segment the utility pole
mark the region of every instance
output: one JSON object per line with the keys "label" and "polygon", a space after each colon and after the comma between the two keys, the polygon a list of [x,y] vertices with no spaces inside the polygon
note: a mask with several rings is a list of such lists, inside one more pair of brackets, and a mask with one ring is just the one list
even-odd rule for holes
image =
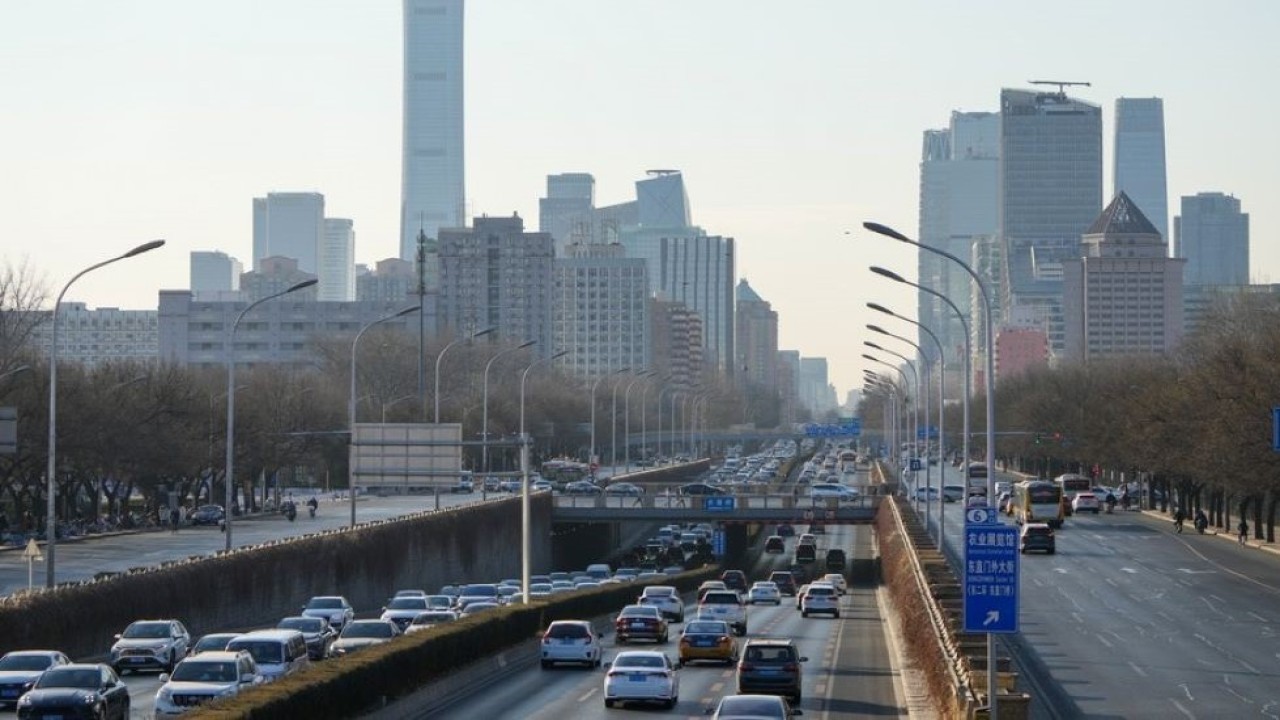
{"label": "utility pole", "polygon": [[417,238],[417,253],[416,257],[419,330],[417,359],[418,363],[418,395],[422,416],[425,421],[426,410],[425,381],[425,321],[426,267],[426,248],[427,238],[424,230],[421,226]]}

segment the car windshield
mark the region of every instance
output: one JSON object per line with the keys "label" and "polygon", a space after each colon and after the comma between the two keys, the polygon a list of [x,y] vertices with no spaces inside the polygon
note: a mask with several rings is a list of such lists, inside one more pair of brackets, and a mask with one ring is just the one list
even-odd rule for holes
{"label": "car windshield", "polygon": [[574,623],[557,623],[550,626],[544,636],[552,638],[566,638],[579,639],[589,637],[589,633],[586,627],[580,624]]}
{"label": "car windshield", "polygon": [[342,600],[338,598],[329,598],[314,598],[309,601],[306,607],[308,609],[342,609],[343,605]]}
{"label": "car windshield", "polygon": [[662,656],[645,654],[641,655],[631,655],[624,653],[617,657],[612,665],[613,668],[665,668],[666,664]]}
{"label": "car windshield", "polygon": [[531,585],[531,593],[550,592],[553,586],[548,583],[535,583]]}
{"label": "car windshield", "polygon": [[795,654],[792,648],[788,646],[756,646],[748,648],[745,655],[745,659],[750,662],[768,663],[770,662],[783,663],[794,661]]}
{"label": "car windshield", "polygon": [[228,644],[227,650],[243,650],[248,652],[259,665],[266,664],[278,664],[282,662],[283,656],[283,644],[277,641],[237,640]]}
{"label": "car windshield", "polygon": [[99,688],[101,677],[100,671],[96,668],[76,668],[72,669],[54,668],[45,672],[36,683],[35,688],[74,688],[95,690]]}
{"label": "car windshield", "polygon": [[210,635],[201,638],[197,643],[194,650],[198,652],[217,650],[224,650],[229,642],[236,636],[232,635]]}
{"label": "car windshield", "polygon": [[684,634],[710,634],[727,635],[729,631],[727,624],[720,622],[699,622],[695,621],[688,624],[685,629]]}
{"label": "car windshield", "polygon": [[428,607],[426,600],[423,598],[397,598],[392,600],[387,607],[388,610],[421,610]]}
{"label": "car windshield", "polygon": [[21,671],[44,670],[50,667],[52,663],[52,657],[44,655],[23,655],[11,654],[0,659],[0,671]]}
{"label": "car windshield", "polygon": [[352,624],[342,632],[342,638],[388,638],[393,637],[394,632],[391,626],[383,622],[368,622],[364,623],[358,622]]}
{"label": "car windshield", "polygon": [[473,597],[478,596],[497,597],[498,593],[496,586],[491,584],[476,584],[466,586],[461,590],[460,595]]}
{"label": "car windshield", "polygon": [[324,623],[323,619],[317,618],[286,618],[277,625],[277,628],[295,630],[306,633],[316,633],[321,631]]}
{"label": "car windshield", "polygon": [[446,595],[433,595],[427,597],[427,603],[428,607],[437,608],[448,608],[452,606],[452,599]]}
{"label": "car windshield", "polygon": [[141,622],[130,624],[121,637],[127,639],[166,639],[170,637],[170,627],[168,623],[160,622]]}
{"label": "car windshield", "polygon": [[676,592],[674,588],[662,586],[664,587],[650,587],[645,589],[643,594],[647,597],[663,597],[672,596]]}
{"label": "car windshield", "polygon": [[658,612],[657,608],[646,606],[628,606],[621,611],[620,617],[628,618],[632,617],[641,618],[651,618],[658,617]]}
{"label": "car windshield", "polygon": [[228,662],[185,661],[178,664],[171,675],[171,681],[186,682],[233,683],[238,681],[236,663]]}
{"label": "car windshield", "polygon": [[754,718],[783,720],[785,716],[779,699],[766,697],[727,697],[722,700],[718,710],[719,716],[741,716]]}

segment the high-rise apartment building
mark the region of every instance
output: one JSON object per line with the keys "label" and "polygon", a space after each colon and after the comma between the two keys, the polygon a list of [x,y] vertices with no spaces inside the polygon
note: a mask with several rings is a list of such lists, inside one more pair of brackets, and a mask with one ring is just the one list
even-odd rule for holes
{"label": "high-rise apartment building", "polygon": [[778,386],[777,358],[778,350],[778,316],[769,303],[761,298],[745,279],[740,279],[736,289],[735,320],[736,324],[735,345],[737,349],[737,367],[735,372],[745,383],[772,390]]}
{"label": "high-rise apartment building", "polygon": [[[925,131],[920,169],[919,239],[922,244],[942,250],[962,259],[970,256],[975,241],[996,235],[998,227],[998,187],[1000,132],[1000,115],[988,112],[953,112],[948,129]],[[959,265],[936,254],[922,250],[918,254],[918,276],[920,284],[946,296],[966,315],[970,316],[971,277]],[[949,372],[958,377],[962,371],[962,355],[956,350],[964,345],[963,326],[953,310],[933,294],[918,291],[918,316],[923,324],[934,332],[945,349]],[[918,342],[931,359],[937,354],[933,341],[920,331]],[[954,384],[957,399],[961,392],[959,384]]]}
{"label": "high-rise apartment building", "polygon": [[[158,315],[156,310],[124,310],[112,307],[89,309],[84,302],[64,302],[59,306],[58,337],[58,362],[69,362],[91,367],[108,363],[129,361],[153,364],[157,359],[158,341]],[[52,340],[51,310],[32,311],[40,320],[32,328],[29,344],[47,358]]]}
{"label": "high-rise apartment building", "polygon": [[1249,214],[1241,212],[1240,199],[1218,192],[1204,192],[1181,198],[1181,213],[1174,221],[1174,256],[1186,260],[1184,286],[1240,286],[1249,283]]}
{"label": "high-rise apartment building", "polygon": [[240,261],[221,251],[191,251],[190,256],[190,290],[199,297],[225,297],[240,290],[240,277],[243,271]]}
{"label": "high-rise apartment building", "polygon": [[800,357],[800,400],[815,416],[819,417],[833,410],[837,405],[834,389],[830,384],[828,378],[828,360],[824,357]]}
{"label": "high-rise apartment building", "polygon": [[439,318],[441,331],[457,336],[492,327],[496,336],[516,341],[537,340],[536,353],[545,357],[553,354],[552,310],[554,244],[550,234],[525,232],[521,217],[486,217],[475,217],[471,228],[448,228],[441,231],[439,256],[440,262]]}
{"label": "high-rise apartment building", "polygon": [[1064,346],[1062,304],[1062,262],[1078,255],[1079,239],[1101,212],[1103,192],[1101,107],[1069,97],[1063,92],[1004,89],[1001,94],[999,198],[999,234],[1003,249],[1005,286],[1002,301],[1006,311],[1019,305],[1031,308],[1036,321],[1047,330],[1053,350],[1060,353]]}
{"label": "high-rise apartment building", "polygon": [[376,263],[373,271],[360,274],[356,276],[356,293],[358,301],[388,301],[403,302],[411,300],[413,304],[417,302],[417,278],[414,268],[414,263],[397,258],[387,258]]}
{"label": "high-rise apartment building", "polygon": [[1167,245],[1153,225],[1123,191],[1109,205],[1083,236],[1078,258],[1064,262],[1065,355],[1068,359],[1083,362],[1103,356],[1170,353],[1181,341],[1183,329],[1183,300],[1182,285],[1184,260],[1168,256]]}
{"label": "high-rise apartment building", "polygon": [[780,400],[780,419],[783,424],[799,422],[802,417],[807,417],[801,410],[799,391],[801,386],[800,371],[800,352],[795,350],[780,350],[777,355],[776,362],[778,373],[778,392]]}
{"label": "high-rise apartment building", "polygon": [[622,245],[589,245],[576,244],[568,246],[568,257],[555,259],[553,311],[554,347],[556,351],[568,351],[559,364],[573,374],[592,379],[628,368],[648,368],[649,330],[646,266],[643,260],[627,257]]}
{"label": "high-rise apartment building", "polygon": [[[284,291],[300,282],[316,279],[314,274],[301,271],[298,266],[298,261],[292,257],[274,256],[261,259],[257,270],[246,272],[241,275],[241,288],[244,300],[251,302]],[[291,298],[297,300],[316,300],[318,288],[313,286],[289,294]]]}
{"label": "high-rise apartment building", "polygon": [[661,239],[661,250],[657,269],[659,290],[666,298],[683,303],[698,313],[703,321],[705,361],[707,365],[733,375],[735,357],[734,320],[735,252],[733,238],[701,235],[689,237],[666,237]]}
{"label": "high-rise apartment building", "polygon": [[1115,107],[1115,127],[1113,196],[1123,192],[1128,195],[1166,241],[1170,239],[1168,232],[1168,206],[1163,108],[1163,101],[1159,98],[1118,98]]}
{"label": "high-rise apartment building", "polygon": [[648,302],[650,322],[650,361],[647,367],[659,377],[671,377],[666,386],[678,390],[688,390],[701,386],[704,367],[703,358],[703,323],[699,315],[682,303],[656,298],[649,298]]}
{"label": "high-rise apartment building", "polygon": [[464,40],[464,0],[404,0],[403,136],[402,141],[402,195],[400,225],[400,258],[413,261],[417,252],[417,237],[420,229],[431,239],[438,239],[441,227],[461,227],[465,221],[463,44]]}
{"label": "high-rise apartment building", "polygon": [[340,218],[324,218],[324,234],[318,257],[317,276],[318,276],[317,295],[320,301],[347,302],[356,300],[355,273],[355,236],[352,220]]}
{"label": "high-rise apartment building", "polygon": [[318,269],[318,256],[324,237],[324,195],[312,192],[273,192],[262,198],[253,198],[253,269],[258,270],[263,259],[269,257],[286,257],[295,259],[301,271],[314,274]]}
{"label": "high-rise apartment building", "polygon": [[595,179],[590,173],[562,173],[547,176],[546,197],[539,199],[539,231],[550,234],[555,241],[558,256],[563,257],[567,255],[566,248],[572,244],[596,244],[594,229]]}

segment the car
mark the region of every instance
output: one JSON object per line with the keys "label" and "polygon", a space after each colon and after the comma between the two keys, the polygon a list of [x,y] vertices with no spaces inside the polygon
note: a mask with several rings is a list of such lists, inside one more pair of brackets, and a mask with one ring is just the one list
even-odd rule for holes
{"label": "car", "polygon": [[1023,554],[1038,550],[1050,554],[1055,554],[1056,546],[1054,532],[1051,526],[1045,523],[1027,523],[1022,526],[1019,542],[1019,551]]}
{"label": "car", "polygon": [[482,481],[482,487],[484,492],[496,492],[499,490],[500,482],[498,477],[485,477]]}
{"label": "car", "polygon": [[321,660],[327,657],[329,648],[336,638],[338,634],[325,618],[296,616],[284,618],[276,625],[276,629],[295,630],[302,633],[307,649],[309,657],[313,660]]}
{"label": "car", "polygon": [[128,720],[130,716],[130,700],[129,689],[110,666],[105,664],[72,663],[48,669],[18,701],[17,714],[21,720],[31,720],[47,718],[107,720]]}
{"label": "car", "polygon": [[393,598],[412,597],[419,597],[424,598],[429,596],[425,590],[417,589],[403,589],[398,591],[394,594]]}
{"label": "car", "polygon": [[829,614],[836,618],[840,618],[839,597],[839,592],[832,584],[824,582],[815,582],[810,584],[804,594],[800,607],[802,616],[807,618],[812,614]]}
{"label": "car", "polygon": [[796,543],[802,545],[806,544],[811,545],[816,544],[816,536],[811,532],[801,533]]}
{"label": "car", "polygon": [[122,633],[115,635],[116,641],[110,649],[110,666],[115,673],[122,673],[130,670],[155,669],[171,672],[178,662],[186,657],[191,640],[190,634],[180,621],[173,619],[140,620],[130,624]]}
{"label": "car", "polygon": [[239,633],[211,633],[202,636],[193,644],[188,653],[188,657],[209,651],[220,651],[225,650],[228,643],[237,636],[238,638]]}
{"label": "car", "polygon": [[959,502],[965,499],[968,494],[967,488],[963,485],[944,485],[942,491],[944,502]]}
{"label": "car", "polygon": [[657,585],[645,587],[636,604],[643,604],[656,605],[668,619],[678,623],[683,622],[685,613],[684,604],[675,586]]}
{"label": "car", "polygon": [[388,604],[383,609],[379,619],[393,621],[402,632],[417,615],[430,609],[425,597],[398,597],[390,600]]}
{"label": "car", "polygon": [[1086,512],[1099,513],[1101,509],[1101,503],[1097,495],[1090,492],[1078,492],[1072,500],[1072,509],[1074,513]]}
{"label": "car", "polygon": [[776,585],[782,595],[794,596],[798,592],[795,577],[790,571],[774,571],[769,574],[768,580]]}
{"label": "car", "polygon": [[423,631],[439,625],[454,621],[459,617],[458,613],[451,610],[430,610],[417,614],[404,630],[405,635]]}
{"label": "car", "polygon": [[470,477],[462,476],[450,486],[450,492],[457,494],[470,494],[474,492],[475,488],[474,482]]}
{"label": "car", "polygon": [[999,513],[1012,514],[1013,510],[1012,507],[1013,497],[1011,492],[1003,492],[998,494],[997,499],[997,509]]}
{"label": "car", "polygon": [[794,526],[788,523],[783,523],[778,525],[776,534],[784,538],[796,536]]}
{"label": "car", "polygon": [[770,554],[781,554],[785,553],[785,539],[780,535],[772,535],[767,538],[764,547],[764,552]]}
{"label": "car", "polygon": [[673,663],[665,653],[653,651],[629,651],[620,653],[611,661],[604,683],[604,703],[606,708],[611,708],[616,704],[631,702],[649,702],[658,703],[666,709],[674,708],[678,702],[679,690],[678,663]]}
{"label": "car", "polygon": [[708,592],[712,590],[726,590],[728,589],[724,582],[720,580],[710,580],[702,582],[696,593],[697,600],[701,601],[702,597]]}
{"label": "car", "polygon": [[602,663],[602,649],[600,639],[589,621],[578,620],[560,620],[552,622],[542,634],[540,646],[540,662],[542,669],[551,669],[556,663],[567,662],[584,664],[588,667],[599,667]]}
{"label": "car", "polygon": [[756,638],[747,641],[737,667],[736,679],[737,693],[742,694],[758,692],[788,696],[792,705],[798,705],[802,698],[802,664],[808,661],[807,657],[801,656],[795,644],[791,639],[779,638]]}
{"label": "car", "polygon": [[828,571],[837,573],[841,572],[845,569],[847,560],[845,550],[837,548],[832,548],[827,551],[825,559],[826,567]]}
{"label": "car", "polygon": [[747,590],[748,586],[746,577],[744,571],[731,569],[722,572],[720,580],[725,583],[727,589],[743,592]]}
{"label": "car", "polygon": [[803,714],[800,710],[793,710],[784,698],[771,695],[740,694],[723,697],[711,716],[712,720],[787,720]]}
{"label": "car", "polygon": [[397,624],[388,620],[374,619],[354,620],[348,624],[330,648],[330,657],[340,657],[370,646],[385,643],[401,635],[401,631]]}
{"label": "car", "polygon": [[489,601],[479,601],[477,602],[471,602],[459,611],[459,617],[462,618],[481,613],[501,607],[501,603]]}
{"label": "car", "polygon": [[781,604],[781,593],[778,587],[775,583],[768,581],[756,581],[749,590],[747,596],[747,602],[752,605],[764,603],[772,604],[776,606]]}
{"label": "car", "polygon": [[550,491],[554,491],[554,485],[548,480],[543,479],[532,482],[530,486],[530,492]]}
{"label": "car", "polygon": [[612,496],[619,496],[638,497],[644,495],[644,488],[629,482],[618,482],[609,485],[605,490],[605,494]]}
{"label": "car", "polygon": [[301,615],[305,617],[321,617],[327,619],[337,632],[341,632],[354,618],[354,609],[344,596],[317,596],[312,598],[301,608]]}
{"label": "car", "polygon": [[603,492],[602,488],[588,481],[583,480],[566,483],[562,492],[566,495],[589,496],[601,495]]}
{"label": "car", "polygon": [[795,563],[801,565],[811,564],[816,562],[816,544],[801,542],[796,545],[795,552]]}
{"label": "car", "polygon": [[923,501],[935,501],[941,496],[941,492],[939,488],[930,486],[926,487],[920,486],[915,489],[915,499]]}
{"label": "car", "polygon": [[549,596],[553,593],[553,587],[551,583],[531,583],[529,597],[532,599],[543,598]]}
{"label": "car", "polygon": [[0,706],[15,705],[20,697],[29,690],[44,672],[50,668],[70,664],[71,660],[63,652],[48,650],[9,651],[0,658]]}
{"label": "car", "polygon": [[499,481],[497,489],[500,492],[517,493],[521,491],[522,487],[522,480],[519,478],[504,478]]}
{"label": "car", "polygon": [[830,583],[837,591],[841,596],[847,593],[847,584],[844,576],[837,572],[832,572],[824,575],[820,580],[820,582]]}
{"label": "car", "polygon": [[219,505],[211,504],[200,506],[192,511],[188,517],[188,521],[192,526],[207,525],[220,525],[225,519],[225,511],[223,507]]}
{"label": "car", "polygon": [[679,659],[683,664],[703,660],[710,660],[736,664],[739,654],[739,646],[733,635],[729,624],[721,620],[712,620],[696,619],[689,622],[683,629],[679,643]]}
{"label": "car", "polygon": [[172,674],[161,674],[161,685],[154,698],[154,712],[156,717],[176,716],[213,699],[237,694],[241,689],[265,682],[251,655],[244,651],[212,651],[184,659],[176,666]]}
{"label": "car", "polygon": [[616,643],[621,645],[637,639],[652,640],[659,644],[666,644],[669,639],[668,623],[660,609],[652,605],[630,605],[623,608],[615,619],[615,633]]}
{"label": "car", "polygon": [[745,636],[747,632],[748,616],[747,609],[741,596],[736,590],[724,590],[720,591],[711,591],[705,594],[698,604],[698,618],[721,620],[729,624],[739,636]]}
{"label": "car", "polygon": [[680,496],[715,496],[726,495],[729,493],[725,489],[705,483],[688,483],[677,488],[677,494]]}
{"label": "car", "polygon": [[462,611],[470,604],[476,602],[491,602],[497,604],[500,596],[496,584],[479,583],[466,585],[459,589],[459,594],[455,603],[455,610]]}
{"label": "car", "polygon": [[796,593],[796,609],[801,610],[805,593],[807,592],[810,586],[809,582],[800,586]]}
{"label": "car", "polygon": [[[311,666],[311,658],[305,638],[300,631],[288,629],[269,629],[267,630],[255,630],[238,636],[228,643],[227,651],[243,650],[249,653],[253,658],[259,672],[268,682],[277,680],[304,670]],[[332,643],[329,650],[332,654]]]}
{"label": "car", "polygon": [[849,500],[857,499],[860,496],[857,490],[849,486],[837,483],[815,483],[809,487],[809,497],[812,499],[826,499]]}

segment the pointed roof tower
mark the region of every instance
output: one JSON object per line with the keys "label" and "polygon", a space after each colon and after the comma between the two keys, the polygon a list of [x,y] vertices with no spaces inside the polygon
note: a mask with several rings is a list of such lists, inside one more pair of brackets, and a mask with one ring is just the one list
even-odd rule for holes
{"label": "pointed roof tower", "polygon": [[1122,190],[1104,210],[1084,234],[1088,235],[1153,235],[1160,236],[1160,232]]}
{"label": "pointed roof tower", "polygon": [[746,279],[742,278],[736,288],[735,295],[736,302],[752,302],[761,303],[765,302],[749,285]]}

